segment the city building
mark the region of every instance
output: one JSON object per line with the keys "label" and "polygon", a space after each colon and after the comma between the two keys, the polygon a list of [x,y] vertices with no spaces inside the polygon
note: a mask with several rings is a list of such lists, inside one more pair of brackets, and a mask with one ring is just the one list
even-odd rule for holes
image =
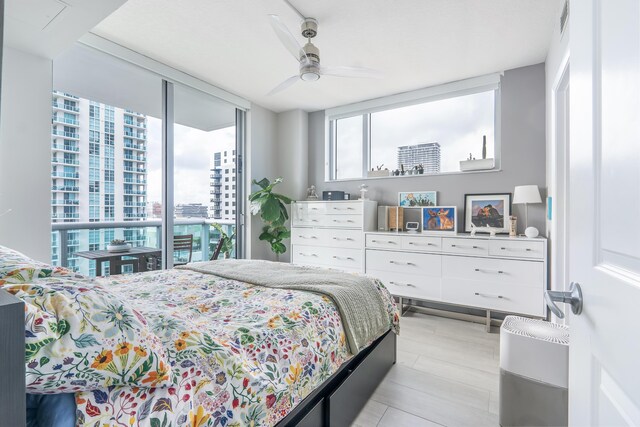
{"label": "city building", "polygon": [[[52,91],[52,120],[51,143],[52,154],[51,185],[52,190],[51,205],[51,222],[112,222],[146,220],[146,191],[147,179],[146,136],[147,120],[145,115],[99,103],[58,91]],[[75,255],[77,251],[102,249],[114,238],[122,238],[135,246],[145,244],[146,237],[143,229],[124,229],[123,235],[115,236],[115,230],[106,228],[98,230],[69,230],[65,232],[68,267],[76,270],[80,270],[79,259]],[[52,256],[54,264],[59,261],[60,248],[60,234],[53,232],[52,237]]]}
{"label": "city building", "polygon": [[399,170],[403,165],[405,170],[411,169],[415,166],[423,165],[424,173],[440,173],[440,167],[441,157],[440,148],[440,144],[436,142],[432,142],[430,143],[423,143],[398,147],[397,160]]}
{"label": "city building", "polygon": [[175,218],[208,218],[208,207],[200,203],[191,203],[187,204],[179,204],[175,206]]}
{"label": "city building", "polygon": [[210,170],[210,191],[209,218],[218,220],[235,221],[236,215],[236,166],[235,159],[236,151],[234,149],[215,152],[213,156],[213,164]]}

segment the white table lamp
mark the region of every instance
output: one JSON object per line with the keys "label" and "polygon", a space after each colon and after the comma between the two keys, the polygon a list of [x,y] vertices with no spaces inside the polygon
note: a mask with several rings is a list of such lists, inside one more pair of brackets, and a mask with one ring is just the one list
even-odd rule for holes
{"label": "white table lamp", "polygon": [[516,186],[514,190],[513,204],[525,204],[525,235],[530,238],[538,237],[539,233],[536,227],[528,227],[528,204],[542,203],[538,185],[525,185],[523,186]]}

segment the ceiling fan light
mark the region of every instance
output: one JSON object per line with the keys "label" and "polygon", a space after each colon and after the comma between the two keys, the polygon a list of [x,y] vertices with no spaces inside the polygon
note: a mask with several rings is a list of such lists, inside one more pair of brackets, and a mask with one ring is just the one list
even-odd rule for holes
{"label": "ceiling fan light", "polygon": [[313,72],[303,72],[302,74],[301,72],[300,78],[304,81],[317,81],[320,77],[321,76],[317,73]]}

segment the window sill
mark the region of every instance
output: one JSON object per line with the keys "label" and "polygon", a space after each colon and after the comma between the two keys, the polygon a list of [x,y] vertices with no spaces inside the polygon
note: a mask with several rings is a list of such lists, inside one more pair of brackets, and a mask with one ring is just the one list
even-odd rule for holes
{"label": "window sill", "polygon": [[329,180],[325,179],[324,183],[342,182],[346,182],[378,180],[410,179],[424,177],[433,177],[459,175],[469,175],[476,174],[495,173],[502,172],[502,168],[494,168],[496,169],[484,170],[469,171],[463,172],[461,171],[426,174],[395,176],[373,177],[346,178],[342,179]]}

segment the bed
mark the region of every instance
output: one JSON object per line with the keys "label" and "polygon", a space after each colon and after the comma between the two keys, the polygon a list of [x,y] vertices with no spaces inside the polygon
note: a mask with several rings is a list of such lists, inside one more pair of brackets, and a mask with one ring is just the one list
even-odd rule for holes
{"label": "bed", "polygon": [[25,302],[26,357],[25,362],[27,393],[75,393],[77,425],[163,426],[227,426],[344,425],[350,423],[395,360],[395,334],[398,330],[398,314],[394,301],[382,283],[368,278],[371,288],[384,306],[386,328],[354,349],[349,326],[343,323],[344,312],[331,297],[314,292],[262,286],[187,268],[92,279],[23,258],[5,248],[0,256],[0,286]]}

